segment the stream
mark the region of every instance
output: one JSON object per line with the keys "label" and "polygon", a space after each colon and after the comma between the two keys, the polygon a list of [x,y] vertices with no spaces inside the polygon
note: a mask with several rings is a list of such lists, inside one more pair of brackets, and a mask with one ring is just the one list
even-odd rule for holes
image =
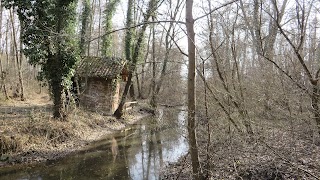
{"label": "stream", "polygon": [[159,115],[155,117],[149,117],[145,118],[137,124],[133,125],[125,130],[119,131],[107,136],[101,140],[92,144],[89,148],[84,151],[63,158],[56,161],[41,164],[34,166],[26,166],[19,169],[0,169],[0,180],[66,180],[112,179],[119,180],[127,180],[131,179],[136,180],[145,180],[143,179],[154,180],[159,179],[162,170],[168,163],[177,161],[179,157],[187,153],[188,149],[188,144],[185,137],[186,131],[186,113],[184,110],[170,109],[159,109]]}

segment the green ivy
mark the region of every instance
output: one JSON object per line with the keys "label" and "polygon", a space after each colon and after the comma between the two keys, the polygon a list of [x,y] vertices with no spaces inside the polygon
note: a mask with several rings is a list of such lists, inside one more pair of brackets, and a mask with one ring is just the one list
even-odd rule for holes
{"label": "green ivy", "polygon": [[63,104],[61,97],[64,88],[70,85],[70,80],[73,75],[75,65],[79,57],[78,45],[75,36],[76,10],[77,0],[2,0],[2,1],[6,8],[16,8],[21,24],[22,34],[22,38],[24,45],[24,54],[28,57],[30,65],[41,65],[41,71],[39,75],[41,80],[47,80],[54,97],[54,117],[62,117],[61,109]]}
{"label": "green ivy", "polygon": [[121,76],[119,75],[117,75],[117,77],[113,79],[112,78],[111,87],[112,93],[116,93],[115,92],[117,88],[117,86],[121,79]]}
{"label": "green ivy", "polygon": [[[104,11],[105,18],[104,19],[104,32],[107,33],[111,31],[112,29],[112,18],[115,12],[117,4],[118,5],[120,1],[121,0],[109,0],[107,4],[106,3],[106,8]],[[112,56],[112,34],[107,34],[103,36],[102,41],[102,48],[101,50],[102,56]]]}
{"label": "green ivy", "polygon": [[87,46],[86,42],[85,44],[86,38],[88,27],[89,21],[88,21],[91,11],[90,5],[90,1],[88,0],[82,0],[83,6],[83,8],[81,18],[81,23],[80,38],[79,47],[81,56],[82,55],[84,55],[85,50]]}

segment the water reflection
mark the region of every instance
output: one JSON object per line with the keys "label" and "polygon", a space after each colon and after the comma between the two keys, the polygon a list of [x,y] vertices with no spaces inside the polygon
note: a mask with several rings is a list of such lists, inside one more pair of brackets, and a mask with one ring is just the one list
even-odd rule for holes
{"label": "water reflection", "polygon": [[113,163],[115,163],[117,155],[118,155],[118,145],[117,140],[113,137],[112,136],[111,150],[113,157]]}
{"label": "water reflection", "polygon": [[131,129],[116,133],[96,143],[89,150],[65,158],[55,162],[44,164],[34,167],[26,167],[16,170],[5,168],[0,169],[0,179],[39,180],[43,179],[48,180],[66,179],[70,180],[105,179],[127,180],[128,179],[147,179],[149,180],[158,179],[161,169],[166,163],[176,161],[179,157],[187,152],[187,142],[185,138],[185,117],[186,115],[184,111],[169,109],[161,109],[158,117],[149,117],[142,121],[141,124],[134,125]]}

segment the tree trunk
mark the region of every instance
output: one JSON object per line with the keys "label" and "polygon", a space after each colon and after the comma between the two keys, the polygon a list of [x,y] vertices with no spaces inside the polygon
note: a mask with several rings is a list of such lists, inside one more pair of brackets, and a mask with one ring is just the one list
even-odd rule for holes
{"label": "tree trunk", "polygon": [[[157,104],[156,97],[156,67],[155,47],[155,25],[153,25],[152,28],[152,76],[151,91],[152,93],[150,103],[151,107],[156,108]],[[155,15],[152,16],[152,21],[155,21]]]}
{"label": "tree trunk", "polygon": [[[114,113],[114,116],[117,118],[121,118],[123,114],[123,110],[126,99],[130,86],[132,82],[132,73],[131,71],[132,69],[130,65],[128,65],[129,74],[128,76],[128,80],[126,84],[119,104],[118,107]],[[125,40],[125,50],[126,60],[130,62],[132,61],[132,51],[131,53],[132,45],[132,31],[131,29],[127,29],[126,31]],[[132,10],[134,1],[132,0],[128,0],[127,15],[126,23],[126,27],[130,27],[132,24]]]}
{"label": "tree trunk", "polygon": [[132,82],[132,73],[129,73],[128,80],[125,86],[125,88],[122,95],[121,100],[118,106],[118,107],[114,113],[114,116],[119,119],[120,118],[123,116],[123,111],[124,105],[126,101],[126,99],[130,86]]}
{"label": "tree trunk", "polygon": [[141,98],[142,97],[141,90],[140,82],[138,73],[137,72],[137,68],[135,72],[136,82],[138,94],[138,98]]}
{"label": "tree trunk", "polygon": [[316,122],[317,126],[317,128],[319,136],[320,136],[320,118],[319,103],[318,105],[320,96],[319,91],[318,83],[316,80],[312,85],[313,91],[312,89],[311,100],[313,110],[314,118]]}
{"label": "tree trunk", "polygon": [[20,91],[21,91],[20,94],[21,92],[20,97],[21,101],[24,101],[25,100],[24,89],[24,82],[22,73],[22,69],[23,53],[23,49],[22,34],[22,30],[20,30],[20,47],[19,62],[18,68],[19,70],[19,75]]}
{"label": "tree trunk", "polygon": [[133,81],[130,86],[129,92],[130,96],[132,99],[132,100],[136,100],[135,93],[135,89]]}
{"label": "tree trunk", "polygon": [[53,116],[55,119],[66,120],[66,115],[64,109],[63,101],[62,99],[63,89],[64,89],[62,85],[61,86],[61,81],[53,81],[51,84],[53,96],[54,105],[53,110]]}
{"label": "tree trunk", "polygon": [[85,51],[87,46],[86,43],[88,32],[88,27],[89,21],[88,21],[91,9],[90,8],[90,4],[89,0],[82,0],[83,10],[81,16],[81,23],[80,36],[79,47],[80,51],[80,55],[83,56],[85,55]]}
{"label": "tree trunk", "polygon": [[[9,47],[8,43],[9,39],[8,35],[9,29],[9,23],[5,23],[7,24],[6,27],[5,36],[6,34],[6,40],[5,44],[6,48],[6,58],[7,64],[6,62],[7,68],[5,69],[8,69],[10,63],[9,58]],[[8,100],[9,98],[8,92],[5,85],[4,83],[4,85],[5,94],[7,98]],[[5,78],[8,72],[4,72],[6,73],[1,75],[6,75],[4,76]]]}
{"label": "tree trunk", "polygon": [[[98,0],[99,15],[98,26],[98,37],[102,37],[101,36],[101,15],[102,17],[101,8],[102,8],[101,5],[101,0]],[[100,49],[100,38],[99,38],[97,42],[96,56],[99,57]]]}
{"label": "tree trunk", "polygon": [[149,47],[151,39],[151,35],[152,35],[151,31],[150,31],[148,39],[148,42],[146,46],[147,46],[146,52],[144,58],[144,62],[141,69],[141,95],[140,93],[139,98],[143,99],[146,98],[146,95],[142,95],[145,94],[143,93],[147,91],[143,90],[144,89],[145,79],[145,70],[146,66],[145,68],[146,65],[149,53]]}
{"label": "tree trunk", "polygon": [[195,96],[195,40],[194,25],[194,21],[192,13],[193,5],[193,0],[186,0],[186,23],[188,42],[188,127],[189,149],[191,157],[193,174],[193,179],[196,180],[200,180],[204,179],[200,165],[198,151],[197,141],[196,137],[195,114],[196,107]]}
{"label": "tree trunk", "polygon": [[210,125],[209,118],[210,120],[208,113],[208,103],[207,92],[207,88],[205,82],[206,82],[205,69],[205,60],[202,60],[202,75],[204,79],[204,97],[205,113],[205,117],[204,122],[206,123],[207,127],[207,142],[206,151],[207,155],[206,160],[206,170],[205,168],[206,173],[206,177],[209,177],[210,173],[210,163],[211,165],[210,158],[210,148],[211,140]]}
{"label": "tree trunk", "polygon": [[[105,34],[112,30],[112,18],[114,15],[117,6],[120,1],[118,0],[108,0],[105,5],[105,9],[103,10],[103,14],[104,18],[101,19],[104,19],[102,23],[103,23],[102,30],[103,28],[103,33],[102,42],[100,50],[101,56],[105,57],[106,56],[112,56],[115,49],[113,47],[112,49],[113,39],[113,35],[111,34]],[[100,37],[100,34],[99,35]]]}
{"label": "tree trunk", "polygon": [[134,52],[132,59],[132,64],[129,70],[128,82],[126,84],[121,100],[117,109],[114,114],[114,116],[118,118],[122,117],[123,113],[123,110],[126,99],[129,89],[130,86],[132,82],[132,77],[136,67],[137,60],[141,52],[141,45],[143,41],[144,35],[147,27],[147,23],[152,13],[156,10],[157,4],[155,0],[150,0],[148,9],[144,16],[144,23],[138,35],[138,39],[135,47]]}
{"label": "tree trunk", "polygon": [[[57,49],[57,52],[54,52],[54,54],[49,54],[48,56],[48,60],[46,65],[47,67],[45,68],[51,68],[51,69],[48,73],[49,78],[48,78],[52,91],[54,105],[53,110],[53,116],[55,119],[62,120],[67,120],[67,114],[65,110],[64,103],[62,95],[63,95],[65,89],[65,85],[63,83],[67,73],[62,69],[64,68],[56,68],[61,66],[62,65],[67,65],[63,62],[69,59],[63,59],[65,58],[63,53],[65,53],[62,45],[64,40],[64,37],[60,34],[67,28],[63,22],[65,17],[60,13],[63,8],[63,2],[65,0],[59,0],[56,7],[55,11],[57,19],[55,32],[58,34],[57,39],[55,42],[53,42]],[[51,45],[47,45],[48,49]],[[68,5],[64,5],[65,6],[71,5],[69,3]]]}
{"label": "tree trunk", "polygon": [[[0,75],[1,79],[1,85],[0,89],[2,90],[3,87],[4,94],[7,100],[9,99],[9,98],[6,87],[6,79],[7,71],[6,73],[3,69],[2,58],[0,60],[0,69],[1,77]],[[2,23],[3,17],[2,19],[3,11],[3,7],[1,1],[0,4],[0,27],[2,27]],[[2,39],[2,33],[0,30],[0,39]],[[7,37],[6,40],[7,41]],[[7,42],[5,43],[7,44]],[[7,32],[6,33],[7,35]]]}
{"label": "tree trunk", "polygon": [[[172,42],[172,38],[170,41],[169,38],[174,36],[174,30],[171,37],[171,34],[170,36],[171,30],[173,27],[174,29],[173,22],[170,22],[169,28],[168,29],[166,33],[165,40],[165,53],[160,77],[156,87],[155,94],[156,98],[157,97],[159,93],[166,74],[168,61],[169,59],[169,54],[171,50],[172,46],[170,43]],[[177,19],[176,18],[178,12],[177,8],[178,10],[180,6],[180,0],[178,0],[177,5],[175,9],[175,11],[172,17],[173,19]]]}
{"label": "tree trunk", "polygon": [[[14,23],[14,19],[12,10],[11,8],[9,13],[10,15],[10,19],[12,27],[13,45],[14,45],[15,53],[16,62],[18,71],[19,87],[19,94],[21,101],[23,101],[25,100],[24,93],[23,81],[22,72],[22,42],[20,42],[20,57],[19,55],[17,42],[16,35],[15,27]],[[21,33],[20,33],[21,35],[23,34]]]}
{"label": "tree trunk", "polygon": [[[89,21],[90,25],[89,28],[88,37],[91,37],[91,35],[94,29],[94,22],[95,18],[94,20],[95,8],[95,2],[97,1],[93,0],[92,3],[91,8],[90,19],[90,23]],[[90,56],[91,42],[88,42],[87,47],[87,55]]]}

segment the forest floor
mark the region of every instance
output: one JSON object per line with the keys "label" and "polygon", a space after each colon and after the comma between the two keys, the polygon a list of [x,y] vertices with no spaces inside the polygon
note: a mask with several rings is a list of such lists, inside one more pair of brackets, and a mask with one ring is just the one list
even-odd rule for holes
{"label": "forest floor", "polygon": [[84,148],[91,143],[98,140],[115,131],[122,130],[146,116],[150,115],[146,110],[148,110],[147,106],[139,105],[136,106],[125,114],[123,119],[118,120],[110,115],[103,115],[96,112],[86,111],[80,108],[76,108],[70,111],[68,121],[64,122],[52,119],[52,102],[47,94],[35,94],[31,100],[21,101],[10,100],[5,102],[0,105],[0,167],[35,163],[42,162],[49,160],[54,160],[65,156],[73,152],[76,152]]}
{"label": "forest floor", "polygon": [[[207,175],[207,179],[263,180],[285,179],[296,180],[320,180],[320,147],[316,140],[315,123],[311,119],[301,119],[298,117],[290,117],[282,119],[263,119],[260,117],[255,123],[255,134],[250,137],[246,135],[240,135],[236,132],[232,131],[228,122],[218,121],[211,121],[211,140],[208,149],[207,138],[203,136],[206,125],[199,125],[198,130],[198,145],[200,161],[205,175]],[[192,172],[190,155],[189,153],[184,156],[176,163],[171,164],[164,169],[162,179],[192,179]]]}

